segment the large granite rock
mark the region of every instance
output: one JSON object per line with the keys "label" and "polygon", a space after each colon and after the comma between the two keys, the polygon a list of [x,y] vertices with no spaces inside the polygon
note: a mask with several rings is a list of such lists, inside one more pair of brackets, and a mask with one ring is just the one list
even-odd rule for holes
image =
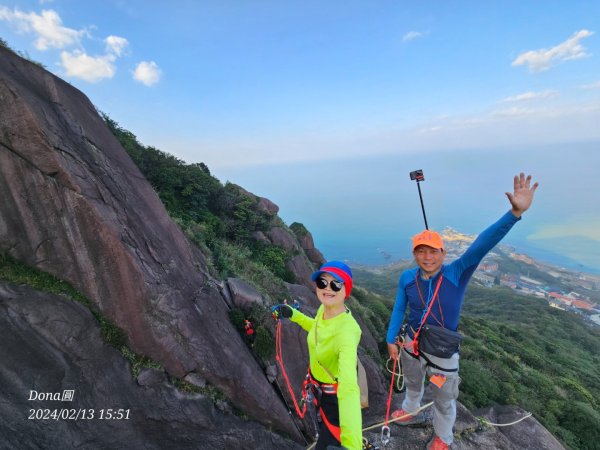
{"label": "large granite rock", "polygon": [[295,283],[303,285],[311,289],[314,289],[314,284],[311,279],[312,274],[314,270],[313,269],[310,263],[305,255],[300,253],[292,257],[286,264],[286,268],[291,271],[294,275]]}
{"label": "large granite rock", "polygon": [[278,246],[292,253],[299,253],[300,247],[293,233],[290,231],[282,227],[277,226],[272,228],[267,232],[267,236],[273,244]]}
{"label": "large granite rock", "polygon": [[191,245],[177,226],[173,223],[155,192],[111,133],[88,99],[78,90],[45,70],[0,46],[0,199],[0,250],[29,265],[50,273],[69,282],[88,297],[104,315],[124,330],[130,348],[162,364],[169,374],[180,377],[194,371],[225,393],[242,411],[268,425],[301,439],[282,402],[230,323],[226,305],[208,271],[203,254]]}
{"label": "large granite rock", "polygon": [[236,278],[228,278],[226,284],[229,291],[233,307],[248,311],[253,305],[261,306],[265,306],[266,302],[260,293],[251,285],[243,280]]}
{"label": "large granite rock", "polygon": [[[87,308],[71,300],[0,282],[0,383],[2,387],[2,399],[0,403],[0,449],[120,449],[174,450],[197,449],[302,449],[299,445],[267,430],[258,422],[225,412],[215,406],[215,400],[203,394],[185,394],[168,384],[158,369],[143,370],[139,376],[145,380],[140,386],[133,377],[130,364],[114,349],[103,342],[99,325]],[[32,400],[42,393],[62,393],[66,390],[74,390],[72,401]],[[40,413],[42,418],[45,409],[58,411],[58,419],[28,419]],[[70,419],[60,418],[62,408]],[[115,418],[107,419],[109,414]]]}
{"label": "large granite rock", "polygon": [[260,197],[246,190],[240,186],[234,184],[235,187],[244,195],[252,199],[255,203],[259,211],[263,212],[271,216],[276,216],[279,210],[279,207],[269,199],[262,197]]}
{"label": "large granite rock", "polygon": [[318,267],[319,266],[326,262],[324,257],[320,251],[315,247],[314,240],[312,234],[302,226],[302,230],[296,233],[295,233],[301,247],[304,251],[310,261]]}

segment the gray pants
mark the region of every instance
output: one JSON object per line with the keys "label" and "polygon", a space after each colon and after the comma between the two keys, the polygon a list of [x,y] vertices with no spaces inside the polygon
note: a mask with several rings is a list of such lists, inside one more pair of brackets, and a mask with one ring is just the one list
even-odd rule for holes
{"label": "gray pants", "polygon": [[[424,391],[424,380],[426,374],[430,379],[433,374],[440,374],[445,376],[446,380],[440,389],[431,382],[431,388],[433,393],[434,405],[433,423],[435,434],[449,445],[453,442],[453,428],[456,418],[456,401],[458,397],[460,380],[458,372],[449,372],[431,368],[423,358],[415,358],[407,354],[405,350],[401,350],[401,361],[406,389],[406,394],[401,408],[408,413],[416,411],[420,406]],[[449,369],[459,368],[459,354],[455,353],[451,358],[445,359],[426,354],[427,358],[433,363],[441,367]]]}

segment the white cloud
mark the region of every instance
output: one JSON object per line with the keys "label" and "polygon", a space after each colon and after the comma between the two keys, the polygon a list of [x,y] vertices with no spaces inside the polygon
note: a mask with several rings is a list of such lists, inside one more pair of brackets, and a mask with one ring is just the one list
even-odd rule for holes
{"label": "white cloud", "polygon": [[157,64],[153,61],[141,61],[136,67],[133,74],[133,78],[147,86],[151,86],[155,84],[161,79],[162,73],[160,69]]}
{"label": "white cloud", "polygon": [[579,86],[584,89],[599,89],[600,87],[600,80],[596,81],[596,82],[584,85]]}
{"label": "white cloud", "polygon": [[575,33],[565,41],[549,49],[542,49],[529,51],[522,53],[512,62],[512,66],[527,65],[532,72],[543,71],[548,69],[555,65],[564,61],[583,58],[589,56],[585,49],[580,43],[581,40],[594,34],[593,32],[584,29]]}
{"label": "white cloud", "polygon": [[554,97],[558,95],[558,91],[552,90],[548,90],[540,92],[528,92],[513,96],[511,96],[501,100],[500,102],[517,102],[530,101],[540,99],[545,99]]}
{"label": "white cloud", "polygon": [[408,42],[420,37],[423,37],[426,33],[415,31],[410,31],[404,35],[402,39],[403,42]]}
{"label": "white cloud", "polygon": [[125,49],[129,43],[127,39],[118,36],[110,35],[105,40],[107,53],[111,53],[117,56],[122,56]]}
{"label": "white cloud", "polygon": [[490,113],[490,116],[494,118],[505,118],[520,117],[532,114],[536,110],[529,109],[518,106],[514,106],[506,109],[495,110]]}
{"label": "white cloud", "polygon": [[[43,51],[51,49],[65,49],[60,54],[60,65],[64,70],[66,75],[94,83],[107,78],[112,78],[116,72],[116,60],[124,54],[129,44],[127,39],[119,36],[110,35],[104,39],[106,54],[95,56],[89,55],[82,46],[81,39],[89,34],[86,29],[76,30],[64,26],[59,15],[54,10],[42,10],[39,14],[35,12],[24,12],[16,8],[11,9],[0,5],[0,21],[5,21],[17,27],[19,32],[33,34],[35,38],[34,45],[36,49]],[[154,82],[151,75],[146,74],[146,79],[150,84]],[[66,48],[76,46],[77,50],[66,50]]]}
{"label": "white cloud", "polygon": [[435,126],[426,127],[416,130],[416,134],[422,134],[435,133],[440,131],[444,129],[442,126],[438,125],[433,125]]}
{"label": "white cloud", "polygon": [[85,30],[77,30],[63,26],[62,21],[58,14],[52,10],[44,10],[39,14],[34,12],[26,13],[16,8],[13,10],[0,6],[0,20],[4,20],[17,26],[18,30],[25,33],[32,33],[38,36],[33,43],[37,50],[44,51],[53,48],[62,48],[79,43],[80,38],[87,33]]}
{"label": "white cloud", "polygon": [[114,63],[116,58],[113,54],[109,54],[95,57],[87,55],[85,52],[77,51],[72,52],[64,51],[61,54],[61,66],[66,70],[66,75],[82,79],[86,81],[94,83],[106,78],[112,78],[116,72],[116,67]]}

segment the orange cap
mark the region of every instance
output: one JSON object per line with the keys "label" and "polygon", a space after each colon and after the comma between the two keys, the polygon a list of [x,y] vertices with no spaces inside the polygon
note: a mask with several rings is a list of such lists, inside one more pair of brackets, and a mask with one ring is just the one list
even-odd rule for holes
{"label": "orange cap", "polygon": [[434,248],[439,249],[443,249],[444,245],[443,240],[439,233],[427,230],[426,230],[412,237],[413,245],[413,250],[420,245],[425,245]]}

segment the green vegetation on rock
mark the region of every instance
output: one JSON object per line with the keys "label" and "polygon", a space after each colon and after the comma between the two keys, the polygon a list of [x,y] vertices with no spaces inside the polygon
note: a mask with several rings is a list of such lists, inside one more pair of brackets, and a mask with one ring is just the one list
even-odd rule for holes
{"label": "green vegetation on rock", "polygon": [[141,368],[145,367],[162,368],[159,364],[146,357],[137,354],[128,347],[126,341],[126,336],[123,330],[103,316],[86,297],[68,283],[57,278],[50,274],[30,267],[17,261],[5,254],[0,253],[0,280],[20,285],[25,285],[42,292],[59,295],[82,304],[87,307],[99,323],[104,341],[116,349],[131,363],[133,377],[137,376]]}

